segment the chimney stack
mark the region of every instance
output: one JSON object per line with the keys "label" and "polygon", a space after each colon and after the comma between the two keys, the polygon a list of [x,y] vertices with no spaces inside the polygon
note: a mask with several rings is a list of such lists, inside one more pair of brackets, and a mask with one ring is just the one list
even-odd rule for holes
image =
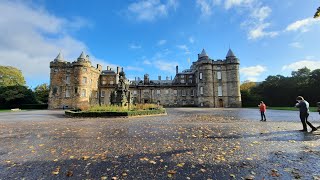
{"label": "chimney stack", "polygon": [[158,80],[161,80],[161,76],[158,76]]}
{"label": "chimney stack", "polygon": [[117,73],[118,75],[120,71],[120,67],[117,66]]}
{"label": "chimney stack", "polygon": [[109,66],[107,66],[107,70],[109,70]]}
{"label": "chimney stack", "polygon": [[125,72],[123,70],[123,66],[121,69],[121,72]]}
{"label": "chimney stack", "polygon": [[178,66],[176,66],[176,74],[178,74]]}

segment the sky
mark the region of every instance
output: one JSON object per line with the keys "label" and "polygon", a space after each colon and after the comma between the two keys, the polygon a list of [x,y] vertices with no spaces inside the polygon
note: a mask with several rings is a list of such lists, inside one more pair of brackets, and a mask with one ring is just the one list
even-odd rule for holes
{"label": "sky", "polygon": [[71,62],[75,61],[83,51],[90,56],[93,67],[100,63],[105,70],[108,65],[114,67],[118,66],[123,67],[128,78],[143,77],[147,72],[151,79],[157,79],[160,74],[162,78],[175,76],[175,66],[179,65],[179,71],[190,68],[190,62],[197,61],[197,55],[204,49],[212,60],[225,59],[229,46],[240,60],[240,81],[263,81],[267,76],[280,74],[286,76],[290,76],[291,72],[300,68],[307,67],[312,70],[320,68],[320,18],[313,20],[313,15],[320,4],[320,0],[288,0],[284,1],[274,0],[121,0],[113,1],[97,0],[93,1],[75,0],[0,0],[0,65],[17,67],[21,70],[30,88],[35,88],[38,84],[49,83],[50,75],[49,63],[61,52],[65,60]]}

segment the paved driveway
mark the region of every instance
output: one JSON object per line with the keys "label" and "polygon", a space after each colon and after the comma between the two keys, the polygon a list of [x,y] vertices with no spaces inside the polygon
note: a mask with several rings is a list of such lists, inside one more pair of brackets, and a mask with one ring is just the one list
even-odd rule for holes
{"label": "paved driveway", "polygon": [[[270,179],[312,179],[320,177],[320,130],[312,133],[303,133],[296,130],[302,128],[298,118],[298,112],[267,110],[267,122],[259,122],[260,116],[257,109],[168,108],[168,116],[156,116],[125,118],[65,118],[62,111],[30,111],[6,113],[0,113],[0,179],[134,179],[239,179],[243,178]],[[320,126],[320,117],[318,113],[311,113],[310,119],[315,125]]]}

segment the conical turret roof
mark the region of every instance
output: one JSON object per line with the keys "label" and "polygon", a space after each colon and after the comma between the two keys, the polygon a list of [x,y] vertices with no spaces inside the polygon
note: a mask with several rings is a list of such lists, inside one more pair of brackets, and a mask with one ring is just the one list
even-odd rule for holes
{"label": "conical turret roof", "polygon": [[64,61],[63,57],[60,51],[58,55],[54,60],[57,61]]}
{"label": "conical turret roof", "polygon": [[208,56],[204,48],[199,56],[199,58],[207,56],[205,57],[209,57]]}
{"label": "conical turret roof", "polygon": [[78,59],[85,59],[86,57],[85,53],[82,51],[82,52]]}
{"label": "conical turret roof", "polygon": [[87,58],[84,52],[82,50],[82,53],[80,55],[77,60],[80,61],[86,61],[87,59]]}
{"label": "conical turret roof", "polygon": [[226,56],[227,57],[235,57],[235,56],[232,50],[229,48],[228,52]]}

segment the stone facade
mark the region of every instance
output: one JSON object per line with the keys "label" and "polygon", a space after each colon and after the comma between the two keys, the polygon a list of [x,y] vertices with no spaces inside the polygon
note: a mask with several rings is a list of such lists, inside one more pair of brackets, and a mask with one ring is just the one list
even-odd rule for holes
{"label": "stone facade", "polygon": [[[156,80],[150,80],[148,74],[144,75],[144,79],[136,78],[130,84],[130,92],[133,98],[133,103],[158,103],[167,106],[189,106],[212,107],[241,107],[240,83],[239,74],[239,60],[229,48],[226,59],[222,60],[214,60],[210,59],[204,49],[198,56],[198,60],[192,63],[190,68],[179,73],[177,65],[175,78],[161,80],[161,76]],[[103,71],[101,66],[93,67],[88,57],[82,53],[78,59],[72,63],[64,61],[60,53],[50,64],[50,82],[49,109],[62,108],[67,106],[69,108],[86,108],[92,105],[97,105],[110,104],[110,96],[117,86],[119,82],[119,73],[124,70],[117,67],[116,72],[108,67]]]}

